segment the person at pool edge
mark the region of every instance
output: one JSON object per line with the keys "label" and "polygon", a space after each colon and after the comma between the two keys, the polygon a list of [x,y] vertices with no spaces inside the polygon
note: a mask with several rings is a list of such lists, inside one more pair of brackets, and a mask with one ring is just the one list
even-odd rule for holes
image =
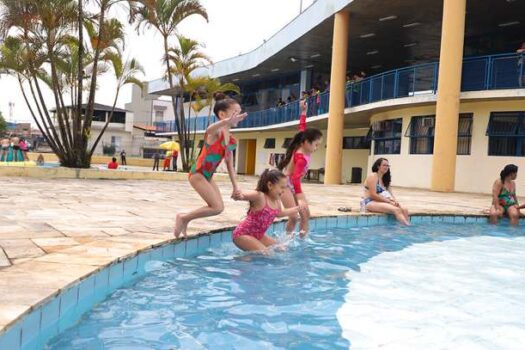
{"label": "person at pool edge", "polygon": [[509,164],[504,167],[500,173],[500,178],[496,179],[492,188],[492,204],[489,211],[489,222],[492,224],[497,224],[498,220],[505,215],[509,218],[511,225],[518,226],[520,214],[520,209],[525,208],[525,205],[519,205],[516,194],[516,186],[514,180],[517,178],[518,168],[515,164]]}
{"label": "person at pool edge", "polygon": [[288,183],[287,176],[277,169],[266,169],[260,176],[256,189],[253,191],[240,191],[234,194],[233,199],[238,200],[244,200],[249,202],[249,209],[247,215],[237,226],[233,232],[232,237],[233,243],[240,249],[246,251],[259,251],[265,253],[268,248],[277,244],[277,241],[265,234],[267,230],[273,222],[276,217],[297,216],[300,211],[306,208],[304,204],[286,209],[282,210],[281,196],[287,188]]}
{"label": "person at pool edge", "polygon": [[240,105],[238,101],[229,97],[219,92],[214,94],[215,104],[212,110],[219,120],[207,127],[204,137],[204,143],[196,162],[193,165],[189,173],[189,183],[204,201],[206,205],[190,212],[183,213],[179,212],[175,219],[174,235],[177,239],[181,234],[186,238],[186,233],[189,222],[195,219],[219,215],[224,209],[224,205],[220,191],[213,178],[214,173],[221,162],[225,160],[233,189],[232,193],[232,197],[237,196],[239,189],[233,164],[233,152],[238,144],[235,139],[231,134],[231,128],[235,126],[247,117],[247,113],[243,113]]}
{"label": "person at pool edge", "polygon": [[390,186],[391,180],[391,175],[389,161],[385,158],[378,158],[374,163],[372,167],[372,173],[368,175],[364,183],[364,196],[361,202],[361,206],[366,211],[381,213],[391,214],[395,216],[398,222],[404,225],[410,225],[408,210],[402,206],[399,203],[393,194]]}

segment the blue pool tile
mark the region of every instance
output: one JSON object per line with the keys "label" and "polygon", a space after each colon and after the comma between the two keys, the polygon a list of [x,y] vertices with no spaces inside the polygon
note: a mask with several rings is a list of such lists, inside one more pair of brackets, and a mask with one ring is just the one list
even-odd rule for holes
{"label": "blue pool tile", "polygon": [[103,300],[109,292],[109,269],[106,268],[96,273],[95,278],[95,290],[94,292],[96,301],[99,302]]}
{"label": "blue pool tile", "polygon": [[387,215],[380,215],[378,216],[377,217],[378,221],[378,225],[384,225],[388,223],[389,222],[388,217]]}
{"label": "blue pool tile", "polygon": [[21,322],[22,331],[21,334],[21,347],[24,349],[33,349],[37,346],[39,331],[40,333],[41,309],[35,310],[25,317]]}
{"label": "blue pool tile", "polygon": [[223,242],[231,242],[232,231],[225,231],[221,233],[222,241]]}
{"label": "blue pool tile", "polygon": [[327,228],[332,229],[337,227],[337,217],[331,217],[327,218]]}
{"label": "blue pool tile", "polygon": [[421,218],[421,223],[424,224],[431,223],[432,221],[432,217],[430,216],[423,216],[419,217]]}
{"label": "blue pool tile", "polygon": [[454,223],[455,221],[455,220],[454,216],[444,216],[443,218],[442,216],[443,222],[448,223]]}
{"label": "blue pool tile", "polygon": [[[128,259],[127,259],[123,262],[124,266],[123,271],[123,277],[124,283],[130,281],[136,277],[137,277],[138,273],[138,263],[139,259],[137,255],[135,257]],[[164,248],[160,248],[158,249],[162,249]]]}
{"label": "blue pool tile", "polygon": [[121,261],[120,263],[114,264],[109,267],[109,287],[110,291],[112,291],[120,287],[123,283],[123,264]]}
{"label": "blue pool tile", "polygon": [[470,224],[478,222],[476,221],[476,217],[469,217],[471,216],[465,218],[465,223]]}
{"label": "blue pool tile", "polygon": [[138,259],[137,268],[140,273],[144,273],[145,271],[145,264],[151,260],[151,248],[150,250],[144,251],[140,253],[139,252]]}
{"label": "blue pool tile", "polygon": [[210,248],[217,248],[221,246],[222,244],[221,235],[219,234],[212,234],[210,237]]}
{"label": "blue pool tile", "polygon": [[373,226],[378,225],[379,220],[379,216],[377,215],[367,216],[368,220],[368,226]]}
{"label": "blue pool tile", "polygon": [[60,297],[60,303],[59,307],[60,317],[61,317],[70,310],[74,308],[76,305],[78,301],[78,285],[76,285],[62,292],[59,297]]}
{"label": "blue pool tile", "polygon": [[338,216],[337,219],[337,228],[343,229],[347,228],[348,222],[348,216]]}
{"label": "blue pool tile", "polygon": [[410,216],[410,220],[411,224],[418,225],[416,224],[420,224],[422,223],[422,219],[421,216]]}
{"label": "blue pool tile", "polygon": [[199,254],[203,253],[209,249],[210,247],[210,236],[208,235],[204,236],[202,236],[197,239],[198,252]]}
{"label": "blue pool tile", "polygon": [[43,306],[41,312],[41,321],[39,341],[39,347],[43,349],[43,345],[47,342],[47,340],[57,335],[58,333],[59,309],[60,299],[61,298],[57,297],[52,300]]}
{"label": "blue pool tile", "polygon": [[78,299],[78,291],[79,293],[78,284],[68,289],[60,294],[60,315],[58,327],[60,332],[71,326],[76,320],[75,310],[77,305]]}
{"label": "blue pool tile", "polygon": [[357,218],[357,226],[360,227],[368,226],[368,217],[366,216],[360,216],[358,217]]}
{"label": "blue pool tile", "polygon": [[279,222],[275,224],[274,225],[274,232],[278,233],[279,234],[284,233],[285,229],[286,222]]}
{"label": "blue pool tile", "polygon": [[431,219],[433,223],[439,223],[444,222],[444,217],[442,216],[432,216]]}
{"label": "blue pool tile", "polygon": [[21,348],[21,327],[19,323],[18,323],[6,331],[4,334],[0,335],[0,349],[17,350]]}
{"label": "blue pool tile", "polygon": [[161,248],[155,248],[151,250],[151,260],[159,260],[159,261],[163,260],[163,257],[162,253],[163,253]]}
{"label": "blue pool tile", "polygon": [[174,257],[174,245],[172,244],[168,244],[158,249],[162,249],[162,256],[164,260],[172,260]]}
{"label": "blue pool tile", "polygon": [[352,228],[357,226],[357,216],[349,216],[347,222],[347,228]]}
{"label": "blue pool tile", "polygon": [[191,239],[186,242],[186,250],[185,257],[187,258],[196,256],[198,253],[198,246],[197,239]]}
{"label": "blue pool tile", "polygon": [[[185,254],[186,246],[186,242],[181,242],[174,244],[174,259],[179,258],[184,258]],[[216,235],[218,238],[220,242],[220,235]]]}
{"label": "blue pool tile", "polygon": [[325,230],[327,227],[327,219],[325,218],[318,218],[316,222],[316,231]]}
{"label": "blue pool tile", "polygon": [[465,223],[465,219],[467,219],[463,216],[455,216],[454,219],[454,223],[459,224],[463,224]]}
{"label": "blue pool tile", "polygon": [[79,290],[79,301],[90,298],[94,293],[95,289],[95,276],[91,276],[80,282],[78,286]]}

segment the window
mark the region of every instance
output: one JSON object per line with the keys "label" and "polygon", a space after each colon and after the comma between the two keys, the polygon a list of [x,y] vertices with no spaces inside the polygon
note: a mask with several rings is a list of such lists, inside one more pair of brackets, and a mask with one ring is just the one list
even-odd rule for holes
{"label": "window", "polygon": [[490,117],[486,135],[489,137],[489,143],[488,156],[525,156],[525,112],[493,112]]}
{"label": "window", "polygon": [[377,122],[373,122],[371,129],[371,138],[374,142],[374,154],[400,154],[401,140],[402,124],[402,120],[401,118],[395,119]]}
{"label": "window", "polygon": [[428,116],[420,116],[412,117],[410,124],[406,131],[405,136],[410,138],[410,154],[432,154],[433,152],[434,139],[435,121],[435,116],[430,115]]}
{"label": "window", "polygon": [[111,136],[111,143],[115,148],[116,150],[120,150],[121,144],[121,139],[123,139],[119,136]]}
{"label": "window", "polygon": [[114,112],[111,121],[111,123],[118,123],[125,124],[125,119],[126,113],[124,112]]}
{"label": "window", "polygon": [[[93,113],[93,119],[91,120],[101,122],[106,122],[106,112],[101,110],[94,110]],[[86,113],[85,109],[83,112]]]}
{"label": "window", "polygon": [[267,149],[274,149],[275,147],[275,138],[267,138],[266,140],[265,138],[264,148]]}
{"label": "window", "polygon": [[288,148],[292,140],[292,138],[285,138],[284,142],[283,143],[282,148]]}
{"label": "window", "polygon": [[155,110],[155,122],[162,122],[164,119],[164,111],[162,110]]}
{"label": "window", "polygon": [[[433,154],[435,127],[435,115],[428,115],[426,116],[416,116],[411,118],[410,124],[406,131],[405,136],[410,138],[410,154]],[[470,153],[472,132],[472,114],[470,113],[459,114],[458,128],[457,155],[469,155]]]}
{"label": "window", "polygon": [[471,151],[472,127],[472,121],[473,115],[470,113],[466,113],[464,114],[460,114],[459,119],[458,132],[458,136],[457,155],[470,155]]}
{"label": "window", "polygon": [[353,136],[351,137],[343,137],[343,149],[369,149],[370,147],[370,139],[366,136]]}

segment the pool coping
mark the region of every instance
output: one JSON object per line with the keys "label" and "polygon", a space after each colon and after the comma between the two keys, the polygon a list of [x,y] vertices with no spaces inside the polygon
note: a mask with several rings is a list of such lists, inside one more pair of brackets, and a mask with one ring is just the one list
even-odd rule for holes
{"label": "pool coping", "polygon": [[[96,304],[104,300],[117,289],[137,279],[146,273],[144,266],[150,260],[166,260],[182,257],[192,257],[231,239],[231,233],[235,226],[227,226],[197,233],[186,240],[161,238],[160,242],[149,244],[143,247],[123,254],[99,264],[83,265],[86,271],[77,273],[58,287],[49,287],[49,293],[31,305],[22,306],[23,311],[13,311],[14,316],[4,324],[0,324],[0,349],[29,349],[40,348],[54,336],[75,324],[85,312],[89,311]],[[372,213],[341,213],[337,215],[319,216],[311,218],[311,229],[345,227],[363,227],[396,222],[392,216]],[[486,222],[487,214],[429,213],[416,212],[410,216],[413,223],[445,222],[462,224],[469,223]],[[284,232],[285,218],[272,224],[268,232]],[[101,283],[101,290],[97,289],[97,282]],[[116,282],[109,277],[117,278]],[[207,238],[208,244],[204,244]]]}

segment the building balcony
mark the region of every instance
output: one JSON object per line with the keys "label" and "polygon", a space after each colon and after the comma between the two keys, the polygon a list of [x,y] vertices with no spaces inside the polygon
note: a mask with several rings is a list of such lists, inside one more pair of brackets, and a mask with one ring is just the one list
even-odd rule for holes
{"label": "building balcony", "polygon": [[[437,62],[406,67],[381,73],[359,81],[347,82],[346,89],[346,108],[362,106],[378,102],[398,99],[415,98],[422,95],[431,96],[437,94],[439,63]],[[468,57],[463,62],[461,92],[467,92],[525,88],[525,54],[510,53],[486,56]],[[298,121],[299,117],[299,101],[295,101],[284,106],[251,112],[248,117],[238,125],[236,129],[249,129],[267,127]],[[308,103],[307,117],[320,116],[329,112],[329,92],[323,92],[309,98]],[[192,117],[187,121],[191,130],[204,131],[208,125],[208,117]],[[177,129],[175,121],[155,123],[158,133],[175,133]]]}

